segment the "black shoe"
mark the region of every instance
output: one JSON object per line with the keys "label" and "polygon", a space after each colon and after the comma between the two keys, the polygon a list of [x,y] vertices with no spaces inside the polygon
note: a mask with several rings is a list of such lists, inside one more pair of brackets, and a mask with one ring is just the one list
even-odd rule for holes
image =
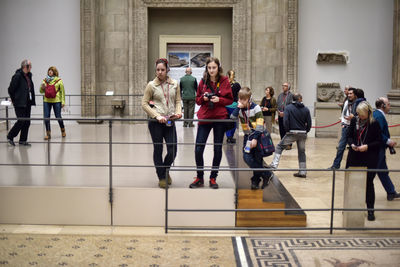
{"label": "black shoe", "polygon": [[274,175],[273,174],[272,172],[271,175],[269,177],[265,177],[265,179],[263,176],[263,182],[261,188],[263,189],[268,186],[271,181],[272,180]]}
{"label": "black shoe", "polygon": [[216,178],[210,178],[209,184],[210,188],[214,189],[218,189],[219,187],[217,183],[216,182]]}
{"label": "black shoe", "polygon": [[228,137],[227,139],[227,143],[235,144],[236,143],[236,139],[232,137]]}
{"label": "black shoe", "polygon": [[326,169],[330,170],[336,170],[340,168],[338,167],[332,166]]}
{"label": "black shoe", "polygon": [[198,178],[196,177],[195,181],[191,184],[190,184],[189,188],[196,188],[203,187],[204,185],[204,179],[202,178]]}
{"label": "black shoe", "polygon": [[9,145],[14,146],[16,146],[13,140],[13,139],[7,137],[7,141]]}
{"label": "black shoe", "polygon": [[251,190],[255,190],[259,189],[259,181],[257,182],[253,180],[251,180]]}
{"label": "black shoe", "polygon": [[394,200],[396,198],[400,198],[400,194],[396,192],[392,194],[388,194],[387,196],[387,200],[390,201]]}
{"label": "black shoe", "polygon": [[26,146],[31,146],[31,144],[26,141],[21,141],[20,140],[19,145]]}
{"label": "black shoe", "polygon": [[306,178],[306,174],[294,173],[293,176],[295,177],[302,178]]}
{"label": "black shoe", "polygon": [[375,218],[374,211],[368,211],[368,216],[367,217],[368,221],[375,221]]}

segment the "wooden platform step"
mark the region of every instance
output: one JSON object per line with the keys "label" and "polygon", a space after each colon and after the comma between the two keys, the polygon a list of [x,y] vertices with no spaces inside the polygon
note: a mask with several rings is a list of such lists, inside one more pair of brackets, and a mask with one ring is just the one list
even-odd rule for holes
{"label": "wooden platform step", "polygon": [[[261,212],[237,212],[236,221],[236,226],[241,227],[306,227],[306,214],[289,214],[283,211],[263,211]],[[285,203],[282,201],[279,202],[275,201],[271,201],[267,202],[263,201],[263,190],[258,190],[240,189],[238,192],[238,209],[281,209],[285,208]]]}
{"label": "wooden platform step", "polygon": [[[238,201],[237,208],[250,209],[279,209],[290,208],[297,209],[301,208],[293,197],[279,180],[277,176],[274,177],[269,185],[263,190],[250,190],[251,178],[253,175],[253,171],[241,171],[236,173],[232,172],[233,177],[238,177]],[[241,227],[306,227],[306,214],[302,211],[271,211],[269,212],[236,212],[236,226]],[[235,145],[231,145],[225,146],[225,153],[230,167],[249,168],[243,159],[242,152],[243,137],[240,135],[237,141],[239,148]]]}

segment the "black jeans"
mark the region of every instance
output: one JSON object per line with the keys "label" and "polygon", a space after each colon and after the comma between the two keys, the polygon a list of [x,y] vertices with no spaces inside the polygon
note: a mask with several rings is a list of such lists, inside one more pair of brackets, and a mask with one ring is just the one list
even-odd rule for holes
{"label": "black jeans", "polygon": [[[12,139],[17,136],[20,131],[20,137],[19,142],[23,142],[27,141],[28,133],[30,125],[30,120],[17,120],[17,121],[9,132],[7,136],[7,138]],[[15,111],[17,119],[18,118],[30,118],[31,112],[31,105],[29,104],[25,107],[15,107]]]}
{"label": "black jeans", "polygon": [[[153,143],[154,150],[153,153],[153,160],[159,180],[166,179],[166,171],[172,164],[176,156],[177,152],[177,136],[176,132],[175,123],[172,122],[172,126],[167,126],[164,124],[157,122],[150,121],[148,124],[149,129]],[[167,148],[167,153],[165,156],[164,160],[162,159],[163,147],[163,140],[165,140]]]}
{"label": "black jeans", "polygon": [[375,198],[375,193],[373,180],[374,180],[376,173],[374,172],[368,172],[367,174],[366,193],[366,202],[367,208],[372,209],[374,208]]}
{"label": "black jeans", "polygon": [[[243,158],[247,165],[251,168],[260,168],[260,169],[264,168],[263,163],[263,158],[257,148],[257,147],[250,149],[250,153],[247,153],[243,151]],[[270,177],[272,173],[270,171],[266,170],[264,171],[253,171],[253,177],[250,179],[256,183],[260,182],[260,178],[266,178]],[[243,150],[246,145],[246,143],[248,139],[248,135],[244,135],[243,146]]]}
{"label": "black jeans", "polygon": [[214,141],[214,153],[212,165],[212,170],[209,178],[216,178],[218,174],[218,170],[222,157],[222,146],[225,130],[225,126],[224,122],[214,122],[212,123],[202,124],[198,124],[197,137],[196,135],[195,157],[197,169],[197,178],[204,179],[204,160],[203,156],[205,147],[205,142],[206,144],[211,129],[213,129]]}

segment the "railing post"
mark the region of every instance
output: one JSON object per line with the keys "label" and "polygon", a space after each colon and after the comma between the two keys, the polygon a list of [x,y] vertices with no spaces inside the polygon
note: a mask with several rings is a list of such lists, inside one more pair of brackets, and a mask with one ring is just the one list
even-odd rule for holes
{"label": "railing post", "polygon": [[168,191],[169,187],[168,182],[169,170],[170,169],[166,168],[165,180],[166,184],[165,195],[165,233],[168,233]]}
{"label": "railing post", "polygon": [[[239,118],[239,116],[236,120],[236,136],[237,136],[236,140],[237,140],[236,144],[235,163],[235,167],[238,168],[239,168],[239,159],[241,143],[240,141],[239,128],[240,123]],[[234,173],[235,183],[235,194],[234,198],[235,204],[235,208],[239,207],[238,206],[238,187],[239,171],[237,170],[236,169]],[[237,222],[237,212],[235,212],[235,222]]]}
{"label": "railing post", "polygon": [[334,211],[334,207],[335,191],[335,186],[336,172],[334,168],[333,170],[333,174],[332,185],[332,189],[331,206],[331,210],[330,227],[330,234],[333,234],[333,223]]}
{"label": "railing post", "polygon": [[51,164],[50,151],[50,138],[48,138],[47,143],[47,150],[48,158],[47,156],[48,160],[47,164],[50,165]]}
{"label": "railing post", "polygon": [[94,103],[95,105],[94,109],[95,107],[95,120],[96,118],[95,123],[97,123],[97,95],[94,95],[95,99]]}
{"label": "railing post", "polygon": [[[109,123],[109,199],[111,211],[111,227],[113,224],[113,200],[112,183],[113,179],[112,178],[112,138],[112,121],[110,118]],[[96,125],[95,127],[97,127]]]}
{"label": "railing post", "polygon": [[[6,107],[6,127],[7,133],[9,130],[9,118],[8,120],[9,115],[8,106],[4,106]],[[7,101],[8,99],[6,96],[5,100]]]}

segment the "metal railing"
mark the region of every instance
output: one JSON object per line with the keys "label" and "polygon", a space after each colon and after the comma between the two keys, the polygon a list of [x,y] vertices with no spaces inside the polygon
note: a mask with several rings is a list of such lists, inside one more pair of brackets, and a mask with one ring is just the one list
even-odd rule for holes
{"label": "metal railing", "polygon": [[[387,170],[377,169],[356,170],[346,169],[313,169],[309,168],[303,169],[296,168],[280,169],[268,169],[242,168],[223,166],[217,169],[223,171],[235,172],[234,179],[236,198],[238,190],[238,172],[244,171],[263,170],[268,170],[276,172],[300,171],[305,170],[309,172],[332,172],[331,203],[330,208],[308,208],[304,209],[300,208],[296,209],[292,208],[274,209],[175,209],[169,208],[168,198],[169,188],[167,183],[165,191],[165,223],[164,227],[167,234],[169,230],[327,230],[331,235],[336,230],[400,230],[400,226],[391,228],[383,227],[368,227],[360,228],[338,227],[334,227],[334,213],[338,211],[352,212],[353,211],[368,211],[369,209],[362,209],[336,208],[334,203],[335,199],[336,176],[338,172],[400,172],[400,169],[391,169]],[[47,154],[47,164],[0,163],[0,166],[31,166],[44,167],[49,166],[72,167],[108,167],[109,192],[109,200],[111,208],[111,225],[113,225],[113,168],[145,168],[164,167],[166,166],[143,165],[114,164],[112,155],[113,149],[113,145],[121,144],[125,145],[130,144],[150,144],[155,144],[151,142],[114,142],[112,132],[113,122],[119,121],[140,122],[144,123],[150,121],[156,121],[153,119],[134,119],[112,118],[103,119],[108,122],[108,142],[73,142],[69,141],[57,142],[52,140],[32,142],[30,143],[44,143],[48,145]],[[168,217],[169,213],[190,212],[268,212],[285,211],[320,212],[330,212],[329,227],[172,227],[168,225]],[[51,154],[50,145],[59,143],[66,144],[108,144],[108,164],[55,164],[51,162]],[[173,166],[166,173],[166,180],[170,171],[196,171],[197,167]],[[57,118],[18,118],[20,120],[35,120],[47,121],[58,120]],[[64,118],[65,121],[94,121],[94,118]],[[187,120],[181,119],[180,121],[229,122],[232,120]],[[238,166],[237,162],[242,145],[237,142],[236,147],[236,166]],[[386,209],[378,208],[374,211],[399,212],[400,209]],[[204,166],[203,171],[210,171],[215,170],[210,166]],[[177,142],[171,144],[182,145],[195,145],[195,143],[181,143]],[[15,118],[0,118],[0,120],[18,120]],[[201,145],[214,145],[214,143],[205,143]],[[2,143],[8,143],[4,140]],[[223,146],[227,144],[220,144]]]}
{"label": "metal railing", "polygon": [[[65,94],[65,106],[62,113],[63,116],[80,116],[82,106],[81,102],[81,98],[93,98],[94,114],[93,118],[100,119],[105,116],[115,116],[115,109],[112,104],[112,100],[116,99],[126,101],[123,109],[119,109],[120,115],[124,115],[126,113],[125,110],[133,109],[134,111],[138,111],[142,112],[141,105],[136,103],[140,103],[139,99],[141,99],[144,95],[136,94],[122,94],[106,95],[94,94],[90,95],[78,94]],[[0,121],[6,121],[6,129],[9,130],[10,113],[15,116],[13,109],[8,106],[4,106],[0,105],[0,117],[4,117]],[[44,113],[44,108],[43,104],[44,100],[44,95],[38,94],[35,97],[37,110],[40,110],[40,112],[35,112],[35,110],[32,110],[32,117],[42,117]],[[10,97],[6,96],[0,98],[0,102],[3,100],[10,100]]]}

